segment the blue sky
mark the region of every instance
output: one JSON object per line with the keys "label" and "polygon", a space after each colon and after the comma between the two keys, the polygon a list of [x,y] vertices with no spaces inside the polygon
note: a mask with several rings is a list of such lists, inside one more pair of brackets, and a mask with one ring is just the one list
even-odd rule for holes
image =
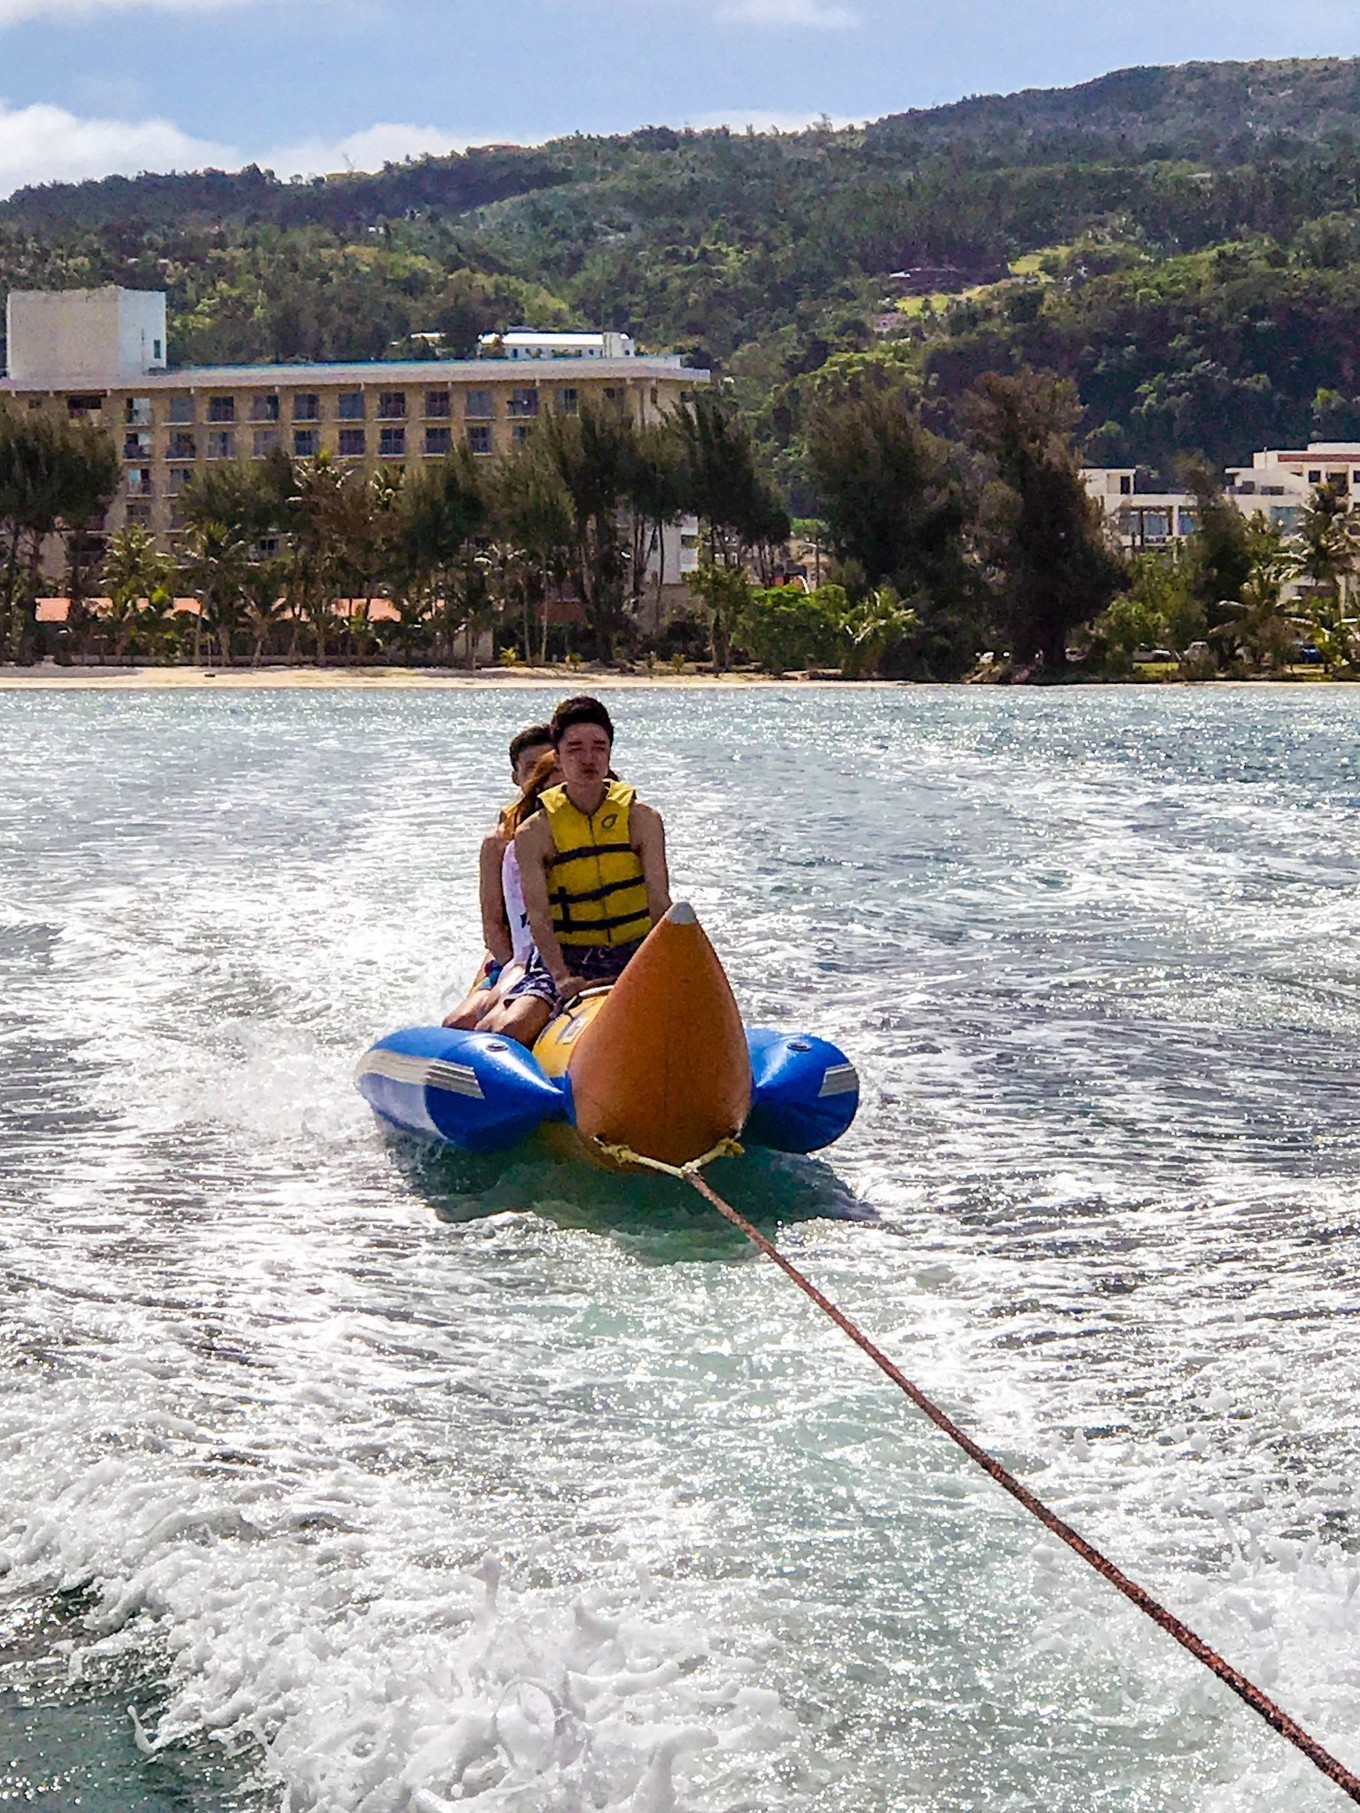
{"label": "blue sky", "polygon": [[128,171],[266,162],[282,173],[377,167],[387,158],[492,141],[532,142],[574,130],[613,132],[646,123],[796,125],[824,113],[837,120],[861,119],[977,93],[1073,83],[1120,66],[1201,59],[1360,53],[1360,7],[1352,0],[1311,0],[1283,9],[1273,0],[1149,0],[1138,6],[1077,0],[736,0],[502,0],[499,6],[455,0],[0,0],[0,195],[22,183]]}

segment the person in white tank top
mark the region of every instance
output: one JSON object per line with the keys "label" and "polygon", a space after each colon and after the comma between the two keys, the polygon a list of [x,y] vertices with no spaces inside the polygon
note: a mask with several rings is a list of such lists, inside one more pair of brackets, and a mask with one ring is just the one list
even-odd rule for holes
{"label": "person in white tank top", "polygon": [[511,964],[523,968],[533,948],[533,939],[524,900],[518,861],[513,841],[506,844],[502,860],[502,896],[511,939]]}
{"label": "person in white tank top", "polygon": [[473,1031],[499,1002],[507,988],[518,982],[533,948],[513,844],[515,829],[538,809],[539,796],[560,779],[551,745],[536,750],[531,769],[527,774],[515,773],[521,785],[521,796],[502,814],[495,830],[483,842],[480,860],[479,900],[488,956],[470,993],[441,1023],[446,1027]]}

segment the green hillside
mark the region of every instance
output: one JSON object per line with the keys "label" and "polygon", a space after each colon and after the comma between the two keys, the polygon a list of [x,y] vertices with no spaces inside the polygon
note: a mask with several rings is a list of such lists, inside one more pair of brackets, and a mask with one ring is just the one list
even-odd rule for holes
{"label": "green hillside", "polygon": [[[180,361],[381,357],[410,351],[412,333],[442,332],[449,353],[466,353],[478,332],[518,321],[623,327],[647,346],[679,346],[729,378],[794,506],[810,505],[802,443],[809,400],[869,367],[919,394],[931,425],[952,433],[954,404],[980,371],[1040,363],[1077,381],[1091,455],[1164,467],[1190,449],[1224,463],[1267,441],[1360,432],[1360,332],[1351,300],[1360,266],[1360,61],[1320,60],[1125,70],[1069,90],[1038,90],[891,116],[861,130],[772,135],[650,129],[614,138],[574,137],[534,149],[495,147],[316,181],[283,183],[263,171],[126,178],[24,190],[0,206],[0,277],[7,287],[121,282],[169,289],[173,351]],[[911,265],[953,265],[981,280],[968,294],[894,309],[887,273]]]}

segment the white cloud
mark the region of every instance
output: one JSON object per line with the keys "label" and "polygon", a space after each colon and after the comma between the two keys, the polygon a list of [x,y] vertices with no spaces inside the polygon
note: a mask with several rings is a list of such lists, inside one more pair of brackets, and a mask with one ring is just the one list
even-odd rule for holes
{"label": "white cloud", "polygon": [[[464,149],[473,139],[442,128],[384,121],[339,139],[314,138],[286,146],[257,152],[192,136],[172,122],[156,118],[127,120],[79,116],[51,104],[14,108],[0,101],[0,198],[28,185],[99,178],[107,175],[193,170],[211,167],[231,170],[253,161],[283,177],[323,175],[345,170],[372,171],[391,161]],[[486,142],[497,135],[485,134],[476,142]]]}
{"label": "white cloud", "polygon": [[25,185],[57,181],[77,181],[116,173],[133,174],[147,170],[185,170],[240,162],[232,148],[193,137],[171,122],[156,118],[132,121],[93,117],[83,119],[59,107],[39,104],[15,109],[0,102],[0,196]]}
{"label": "white cloud", "polygon": [[[55,21],[76,19],[97,11],[124,9],[143,4],[145,0],[0,0],[0,28],[31,19]],[[176,11],[202,11],[215,10],[230,0],[152,0],[159,8]]]}
{"label": "white cloud", "polygon": [[405,123],[382,122],[336,140],[313,138],[265,153],[255,160],[281,177],[329,174],[345,170],[374,171],[386,163],[429,154],[440,155],[463,150],[472,141],[439,128]]}
{"label": "white cloud", "polygon": [[786,28],[844,29],[858,25],[859,17],[849,6],[825,0],[727,0],[718,8],[718,18],[737,23]]}

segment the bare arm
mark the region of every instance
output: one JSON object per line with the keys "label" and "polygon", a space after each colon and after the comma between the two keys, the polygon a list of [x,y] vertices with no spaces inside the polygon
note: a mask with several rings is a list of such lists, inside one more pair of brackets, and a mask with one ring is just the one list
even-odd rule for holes
{"label": "bare arm", "polygon": [[548,888],[548,871],[555,848],[546,812],[532,817],[516,834],[515,843],[526,910],[534,943],[545,968],[560,987],[570,976],[570,968],[564,958],[552,925]]}
{"label": "bare arm", "polygon": [[482,927],[485,944],[495,961],[503,965],[511,961],[512,945],[505,906],[502,877],[502,861],[506,841],[494,831],[482,841],[479,859],[479,895]]}
{"label": "bare arm", "polygon": [[657,810],[635,799],[630,814],[631,845],[641,860],[650,916],[654,924],[662,919],[671,906],[663,820]]}

